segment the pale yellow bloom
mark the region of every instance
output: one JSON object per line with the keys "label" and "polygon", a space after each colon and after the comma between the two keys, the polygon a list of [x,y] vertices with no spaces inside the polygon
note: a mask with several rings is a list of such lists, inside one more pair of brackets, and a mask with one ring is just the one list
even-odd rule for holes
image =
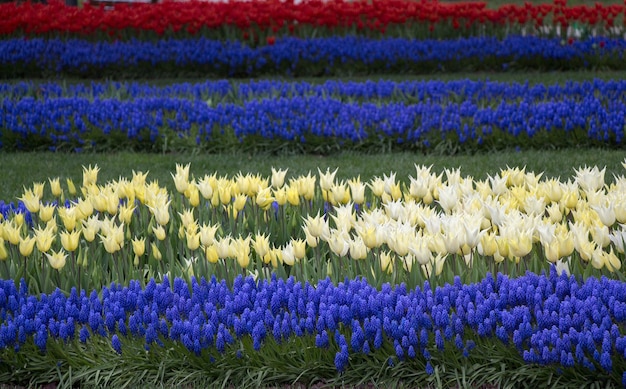
{"label": "pale yellow bloom", "polygon": [[19,244],[19,251],[22,256],[26,257],[30,255],[33,251],[36,242],[36,238],[34,237],[24,237],[20,239]]}
{"label": "pale yellow bloom", "polygon": [[34,229],[36,241],[36,245],[39,252],[44,253],[50,250],[51,246],[55,239],[55,235],[52,229],[46,228],[43,229],[37,228]]}
{"label": "pale yellow bloom", "polygon": [[162,241],[164,240],[166,236],[166,232],[162,225],[158,225],[157,227],[153,227],[153,231],[155,235],[155,236],[158,240]]}
{"label": "pale yellow bloom", "polygon": [[61,244],[65,250],[70,252],[75,251],[78,247],[79,243],[79,239],[81,234],[79,230],[74,230],[70,232],[66,231],[61,232],[60,235]]}
{"label": "pale yellow bloom", "polygon": [[189,172],[190,164],[184,165],[184,166],[180,164],[176,164],[176,174],[171,173],[172,177],[173,177],[176,189],[180,194],[184,193],[187,188],[189,184]]}
{"label": "pale yellow bloom", "polygon": [[272,187],[276,189],[280,189],[284,184],[284,180],[288,169],[283,169],[285,170],[280,169],[276,170],[273,166],[271,169],[272,173],[271,182]]}
{"label": "pale yellow bloom", "polygon": [[57,178],[49,178],[49,181],[52,195],[57,198],[61,196],[62,194],[62,190],[59,177],[55,177]]}
{"label": "pale yellow bloom", "polygon": [[23,202],[28,211],[32,213],[36,213],[39,212],[40,206],[40,199],[31,189],[27,189],[19,199]]}
{"label": "pale yellow bloom", "polygon": [[54,215],[54,212],[57,206],[53,204],[49,204],[43,205],[43,203],[40,207],[39,212],[39,217],[42,222],[46,223],[52,219]]}
{"label": "pale yellow bloom", "polygon": [[83,166],[83,187],[87,187],[92,184],[96,184],[97,182],[98,174],[100,169],[96,164],[93,168],[90,164],[88,167]]}
{"label": "pale yellow bloom", "polygon": [[135,237],[132,241],[132,246],[134,254],[139,257],[143,255],[145,252],[146,245],[145,242],[145,238],[143,238]]}
{"label": "pale yellow bloom", "polygon": [[66,262],[67,254],[64,253],[62,249],[56,251],[53,250],[51,254],[49,253],[45,253],[46,256],[49,262],[49,263],[53,269],[60,270],[65,266]]}
{"label": "pale yellow bloom", "polygon": [[151,245],[152,256],[157,260],[161,260],[162,258],[162,256],[161,252],[154,242],[152,242]]}

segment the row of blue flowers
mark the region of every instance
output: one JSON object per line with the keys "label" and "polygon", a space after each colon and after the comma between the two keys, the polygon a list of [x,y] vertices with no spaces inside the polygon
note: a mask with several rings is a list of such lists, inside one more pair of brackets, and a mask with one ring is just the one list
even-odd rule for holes
{"label": "row of blue flowers", "polygon": [[604,104],[610,101],[626,99],[626,80],[596,80],[579,82],[569,81],[562,84],[525,83],[472,80],[467,79],[447,81],[433,80],[416,80],[394,81],[384,79],[360,81],[330,80],[326,79],[322,82],[290,81],[267,79],[240,81],[222,79],[199,82],[179,82],[95,81],[86,82],[26,81],[0,83],[0,99],[19,100],[30,97],[42,100],[64,98],[75,98],[131,100],[141,98],[160,98],[201,100],[213,105],[221,103],[241,103],[251,100],[305,97],[335,98],[344,101],[392,101],[446,103],[467,101],[481,105],[491,105],[495,102],[508,101],[546,102],[568,98],[575,101],[581,101],[593,95]]}
{"label": "row of blue flowers", "polygon": [[412,73],[423,71],[477,68],[502,70],[511,67],[557,68],[555,69],[601,66],[624,68],[623,54],[626,43],[625,39],[596,37],[577,41],[530,36],[511,36],[501,39],[490,37],[476,37],[451,40],[371,39],[347,36],[315,39],[281,38],[271,45],[252,47],[237,41],[215,41],[202,38],[182,40],[168,39],[154,41],[104,42],[92,42],[76,39],[63,40],[59,39],[28,38],[0,40],[0,73],[6,77],[52,76],[60,74],[101,77],[108,75],[122,76],[175,75],[195,74],[221,76],[255,76],[270,74],[309,76],[337,74]]}
{"label": "row of blue flowers", "polygon": [[18,349],[31,340],[44,353],[50,340],[89,343],[92,337],[107,337],[116,353],[124,353],[121,339],[128,338],[144,342],[147,350],[162,346],[165,341],[179,342],[196,355],[208,354],[215,358],[237,347],[240,339],[251,338],[254,350],[261,351],[268,340],[288,346],[291,338],[314,337],[316,347],[334,355],[335,367],[339,372],[347,369],[353,354],[367,355],[393,344],[391,361],[417,359],[426,362],[426,370],[432,372],[431,355],[451,346],[468,359],[472,357],[472,349],[482,341],[496,342],[512,349],[527,363],[581,369],[591,377],[595,375],[618,382],[626,380],[626,335],[623,330],[626,319],[626,283],[591,277],[585,281],[557,274],[554,268],[549,275],[528,274],[515,280],[502,275],[486,277],[481,283],[464,285],[459,282],[432,290],[429,285],[409,291],[404,285],[384,285],[380,291],[359,279],[336,284],[324,279],[316,285],[280,279],[259,282],[238,276],[231,290],[224,282],[200,280],[188,284],[180,279],[158,283],[152,281],[143,289],[135,282],[126,287],[113,285],[98,292],[72,291],[69,296],[59,291],[46,295],[30,296],[24,281],[17,288],[13,280],[0,282],[0,349]]}
{"label": "row of blue flowers", "polygon": [[[531,147],[549,143],[551,147],[598,144],[616,146],[622,144],[626,122],[626,102],[624,98],[625,82],[601,82],[555,86],[506,85],[488,82],[478,89],[473,81],[460,81],[448,84],[440,83],[403,84],[396,89],[391,88],[392,84],[382,83],[381,94],[400,93],[405,99],[358,102],[333,94],[338,93],[371,95],[378,85],[371,83],[361,89],[349,83],[344,90],[336,84],[330,85],[328,97],[322,85],[316,94],[273,98],[247,98],[239,103],[215,103],[197,98],[140,97],[132,99],[81,97],[44,98],[15,96],[20,87],[7,88],[0,93],[13,95],[0,101],[0,148],[8,151],[41,149],[62,150],[106,150],[112,147],[139,150],[162,149],[164,142],[181,148],[198,147],[213,151],[241,147],[271,148],[277,144],[296,145],[305,149],[327,145],[349,148],[371,147],[390,144],[394,147],[427,150],[447,142],[479,148],[497,145]],[[239,94],[270,93],[272,84],[265,91],[251,92],[256,86],[239,85]],[[500,89],[493,100],[479,100],[478,96],[487,99],[493,89]]]}

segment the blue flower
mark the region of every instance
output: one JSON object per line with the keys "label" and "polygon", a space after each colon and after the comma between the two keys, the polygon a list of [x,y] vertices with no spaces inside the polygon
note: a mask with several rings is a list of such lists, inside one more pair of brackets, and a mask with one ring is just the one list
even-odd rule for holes
{"label": "blue flower", "polygon": [[122,345],[120,340],[118,336],[117,335],[113,335],[111,339],[111,344],[114,350],[119,354],[123,353],[122,352]]}

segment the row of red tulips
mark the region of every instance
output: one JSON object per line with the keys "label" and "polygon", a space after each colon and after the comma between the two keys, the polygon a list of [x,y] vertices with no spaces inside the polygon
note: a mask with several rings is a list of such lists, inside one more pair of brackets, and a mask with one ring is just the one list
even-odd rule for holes
{"label": "row of red tulips", "polygon": [[114,35],[121,30],[147,31],[162,34],[169,32],[181,32],[193,34],[228,27],[235,27],[241,30],[260,29],[270,32],[296,33],[305,28],[318,28],[364,32],[386,33],[391,27],[423,25],[431,28],[443,25],[455,29],[470,29],[480,27],[527,26],[534,27],[548,25],[566,27],[573,25],[582,25],[599,28],[607,28],[626,23],[626,4],[568,6],[566,0],[556,0],[552,3],[540,4],[508,4],[496,9],[488,9],[485,2],[466,2],[444,3],[428,0],[381,0],[359,1],[329,0],[309,0],[297,4],[292,1],[273,0],[244,2],[178,2],[166,0],[156,4],[145,4],[117,5],[112,9],[91,5],[80,7],[70,7],[57,0],[52,0],[45,4],[35,4],[28,2],[16,2],[0,4],[0,35],[77,34],[87,35],[102,32]]}

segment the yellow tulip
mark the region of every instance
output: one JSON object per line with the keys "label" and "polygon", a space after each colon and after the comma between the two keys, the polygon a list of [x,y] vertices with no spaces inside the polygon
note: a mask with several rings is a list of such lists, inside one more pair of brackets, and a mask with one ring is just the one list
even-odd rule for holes
{"label": "yellow tulip", "polygon": [[151,249],[153,257],[157,260],[161,260],[162,259],[162,255],[159,249],[153,241],[151,244]]}
{"label": "yellow tulip", "polygon": [[96,234],[100,231],[100,227],[101,223],[97,216],[93,215],[87,219],[81,222],[83,227],[82,232],[83,236],[86,241],[91,242],[95,239]]}
{"label": "yellow tulip", "polygon": [[230,204],[232,197],[232,193],[231,186],[232,185],[228,184],[226,185],[222,185],[218,187],[218,190],[219,200],[222,205],[226,205]]}
{"label": "yellow tulip", "polygon": [[49,178],[49,181],[52,195],[57,198],[61,196],[62,194],[62,190],[59,177],[55,177],[57,178]]}
{"label": "yellow tulip", "polygon": [[191,182],[185,192],[186,196],[189,200],[190,205],[193,207],[197,207],[200,203],[200,195],[199,190],[195,183]]}
{"label": "yellow tulip", "polygon": [[36,238],[34,237],[25,237],[20,239],[19,244],[19,251],[22,256],[26,257],[30,255],[33,251],[36,242]]}
{"label": "yellow tulip", "polygon": [[300,204],[300,200],[299,193],[297,185],[289,185],[286,189],[286,198],[289,203],[293,206],[297,206]]}
{"label": "yellow tulip", "polygon": [[18,245],[20,242],[20,231],[19,227],[15,225],[16,224],[12,221],[8,222],[3,223],[4,229],[3,227],[4,232],[3,235],[5,240],[7,240],[13,245]]}
{"label": "yellow tulip", "polygon": [[285,205],[287,202],[287,197],[286,188],[284,187],[279,188],[281,189],[277,189],[273,190],[273,198],[274,196],[276,202],[281,206]]}
{"label": "yellow tulip", "polygon": [[282,262],[287,265],[290,266],[294,266],[295,262],[295,255],[294,251],[293,242],[290,242],[282,249],[281,254]]}
{"label": "yellow tulip", "polygon": [[127,225],[131,224],[132,218],[132,217],[136,208],[135,204],[131,206],[131,203],[127,203],[120,206],[119,209],[118,217],[121,222]]}
{"label": "yellow tulip", "polygon": [[306,254],[306,243],[304,240],[300,239],[296,239],[292,241],[294,249],[294,257],[298,260],[305,258]]}
{"label": "yellow tulip", "polygon": [[32,213],[36,213],[39,212],[40,206],[40,199],[32,190],[28,189],[23,194],[19,199],[23,202],[28,211]]}
{"label": "yellow tulip", "polygon": [[184,193],[187,188],[189,184],[189,172],[190,164],[184,165],[176,164],[176,174],[171,174],[174,180],[175,185],[176,189],[180,194]]}
{"label": "yellow tulip", "polygon": [[47,228],[43,229],[35,228],[34,231],[35,232],[36,244],[38,251],[45,253],[50,249],[55,237],[53,231]]}
{"label": "yellow tulip", "polygon": [[213,264],[217,263],[219,259],[219,256],[217,250],[215,246],[211,244],[211,245],[205,247],[205,255],[208,261],[209,262]]}
{"label": "yellow tulip", "polygon": [[45,254],[48,259],[49,263],[53,269],[60,270],[65,266],[66,262],[67,254],[64,253],[62,249],[61,249],[57,251],[52,251],[52,253],[45,253]]}
{"label": "yellow tulip", "polygon": [[332,173],[328,167],[325,173],[322,173],[320,169],[318,167],[318,171],[320,179],[320,188],[325,191],[329,191],[333,185],[334,184],[335,176],[338,170],[338,168],[336,168]]}
{"label": "yellow tulip", "polygon": [[381,269],[382,271],[387,273],[388,274],[392,274],[395,260],[394,259],[390,253],[391,252],[385,251],[381,251],[380,254],[380,259]]}
{"label": "yellow tulip", "polygon": [[274,199],[271,193],[271,189],[268,187],[266,187],[259,190],[256,196],[255,203],[261,208],[265,210],[269,209],[269,208],[274,201]]}
{"label": "yellow tulip", "polygon": [[76,213],[76,208],[77,207],[73,206],[68,207],[58,207],[58,214],[62,221],[66,230],[71,231],[75,229],[77,220]]}
{"label": "yellow tulip", "polygon": [[270,251],[270,246],[268,236],[267,236],[263,234],[257,233],[255,237],[252,242],[253,247],[256,253],[260,258],[264,258],[266,254]]}
{"label": "yellow tulip", "polygon": [[202,179],[198,180],[197,185],[197,187],[201,194],[204,199],[209,200],[212,198],[213,194],[213,187],[211,184],[211,180],[216,178],[215,177],[215,173],[213,176],[205,175]]}
{"label": "yellow tulip", "polygon": [[145,252],[145,246],[146,248],[145,242],[145,238],[141,238],[137,237],[132,240],[132,246],[134,254],[139,257],[143,255]]}
{"label": "yellow tulip", "polygon": [[107,236],[103,235],[100,234],[101,242],[108,253],[112,254],[120,250],[121,248],[120,244],[118,243],[114,234],[106,235]]}
{"label": "yellow tulip", "polygon": [[191,250],[195,250],[199,248],[200,244],[200,234],[196,232],[197,233],[192,233],[186,232],[186,235],[185,233],[187,247]]}
{"label": "yellow tulip", "polygon": [[238,194],[236,195],[233,203],[234,213],[236,214],[242,210],[243,210],[247,201],[247,195],[243,194]]}
{"label": "yellow tulip", "polygon": [[6,260],[8,257],[8,253],[3,239],[0,238],[0,260]]}
{"label": "yellow tulip", "polygon": [[166,232],[162,225],[158,225],[157,227],[153,227],[153,231],[155,235],[155,236],[158,240],[162,241],[164,240],[166,236]]}
{"label": "yellow tulip", "polygon": [[76,196],[77,192],[75,185],[72,179],[71,178],[67,178],[66,181],[68,187],[68,191],[71,196]]}
{"label": "yellow tulip", "polygon": [[90,164],[88,167],[83,166],[83,187],[87,187],[92,184],[96,184],[97,182],[98,174],[100,169],[96,164],[93,168]]}
{"label": "yellow tulip", "polygon": [[271,169],[272,173],[271,182],[272,187],[276,189],[280,189],[284,184],[284,180],[288,169],[284,169],[283,171],[282,169],[276,170],[273,166]]}
{"label": "yellow tulip", "polygon": [[66,231],[60,233],[60,237],[61,243],[63,247],[66,251],[72,252],[76,250],[78,246],[79,242],[80,234],[81,234],[79,230],[75,230],[70,232]]}
{"label": "yellow tulip", "polygon": [[42,222],[46,223],[50,220],[51,220],[54,215],[54,212],[56,208],[56,205],[52,204],[48,204],[44,205],[41,205],[40,209],[39,210],[39,217]]}
{"label": "yellow tulip", "polygon": [[363,204],[365,201],[365,184],[360,181],[360,175],[356,179],[348,180],[348,184],[350,188],[350,192],[352,201],[356,204]]}
{"label": "yellow tulip", "polygon": [[248,267],[250,262],[250,243],[251,237],[249,236],[245,238],[240,238],[236,239],[233,243],[234,243],[235,257],[239,265],[244,269]]}

